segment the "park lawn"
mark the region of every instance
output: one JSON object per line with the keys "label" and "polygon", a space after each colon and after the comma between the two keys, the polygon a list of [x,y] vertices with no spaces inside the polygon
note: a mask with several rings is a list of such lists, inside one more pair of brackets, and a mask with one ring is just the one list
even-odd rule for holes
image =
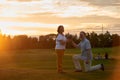
{"label": "park lawn", "polygon": [[[31,49],[29,50],[24,50],[6,51],[1,51],[0,56],[0,80],[106,80],[111,76],[112,76],[113,71],[117,61],[115,60],[117,59],[107,60],[93,60],[93,65],[101,63],[104,63],[105,65],[105,71],[101,71],[101,70],[85,73],[87,72],[75,73],[74,70],[74,66],[72,61],[72,57],[74,54],[78,54],[80,53],[79,49],[67,49],[65,52],[64,58],[63,61],[63,66],[66,73],[64,74],[57,73],[56,68],[56,55],[54,50],[52,49]],[[110,57],[115,57],[113,56],[117,54],[112,54],[112,48],[98,48],[93,50],[94,57],[99,51],[104,57],[104,52],[106,52],[107,51],[110,55]]]}

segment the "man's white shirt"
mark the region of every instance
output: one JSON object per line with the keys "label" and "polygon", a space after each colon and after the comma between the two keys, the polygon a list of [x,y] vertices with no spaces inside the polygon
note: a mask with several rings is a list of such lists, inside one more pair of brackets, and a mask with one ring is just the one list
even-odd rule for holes
{"label": "man's white shirt", "polygon": [[85,38],[85,39],[80,42],[77,46],[80,48],[81,52],[81,58],[84,60],[88,59],[87,58],[88,53],[87,51],[89,48],[90,52],[90,56],[89,54],[90,57],[89,60],[92,60],[93,57],[92,54],[91,46],[89,40]]}

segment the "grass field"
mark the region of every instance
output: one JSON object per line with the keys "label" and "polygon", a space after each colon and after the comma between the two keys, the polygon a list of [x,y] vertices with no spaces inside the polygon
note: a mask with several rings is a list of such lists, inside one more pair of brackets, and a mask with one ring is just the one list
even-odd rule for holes
{"label": "grass field", "polygon": [[[81,52],[77,49],[67,49],[64,56],[63,63],[64,70],[67,72],[64,74],[57,73],[56,68],[56,55],[54,50],[50,49],[36,49],[32,50],[32,49],[30,50],[25,50],[7,51],[1,51],[0,54],[0,80],[105,80],[109,79],[110,76],[112,76],[116,63],[117,62],[116,59],[110,60],[93,60],[93,65],[101,63],[104,63],[105,65],[105,70],[104,72],[100,70],[86,73],[87,72],[75,73],[74,70],[74,66],[72,61],[72,57],[74,54],[78,54]],[[114,53],[113,55],[113,49],[111,48],[106,48],[102,49],[100,48],[96,48],[98,49],[93,49],[94,56],[96,56],[96,54],[100,52],[103,56],[105,52],[108,52],[110,56],[110,57],[114,57],[116,54]]]}

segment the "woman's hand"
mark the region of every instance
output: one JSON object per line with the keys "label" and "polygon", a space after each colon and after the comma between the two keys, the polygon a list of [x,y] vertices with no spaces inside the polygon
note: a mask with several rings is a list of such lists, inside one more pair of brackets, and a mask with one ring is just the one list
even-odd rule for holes
{"label": "woman's hand", "polygon": [[67,39],[67,42],[72,43],[72,39]]}
{"label": "woman's hand", "polygon": [[62,40],[60,40],[60,44],[62,45],[65,45],[66,43],[66,41]]}

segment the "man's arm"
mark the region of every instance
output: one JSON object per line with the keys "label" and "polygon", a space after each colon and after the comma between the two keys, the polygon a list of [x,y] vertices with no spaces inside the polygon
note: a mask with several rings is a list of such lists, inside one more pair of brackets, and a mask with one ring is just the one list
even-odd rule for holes
{"label": "man's arm", "polygon": [[90,59],[90,49],[85,50],[87,51],[87,57],[86,64],[88,64]]}
{"label": "man's arm", "polygon": [[87,59],[90,59],[90,49],[87,49]]}
{"label": "man's arm", "polygon": [[79,48],[77,44],[73,41],[72,40],[72,44],[75,48]]}

